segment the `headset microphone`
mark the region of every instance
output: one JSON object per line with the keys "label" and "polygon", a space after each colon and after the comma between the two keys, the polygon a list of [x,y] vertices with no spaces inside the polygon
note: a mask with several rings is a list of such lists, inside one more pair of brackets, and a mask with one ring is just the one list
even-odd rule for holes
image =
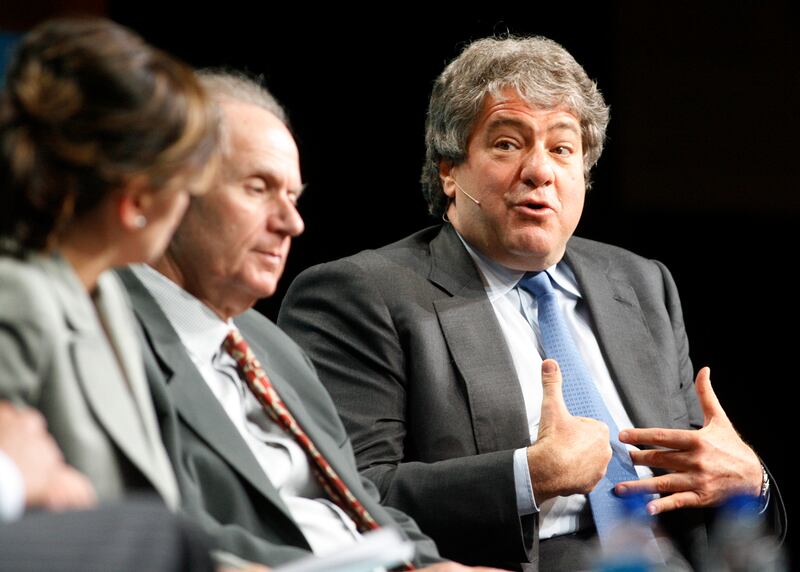
{"label": "headset microphone", "polygon": [[459,190],[477,205],[480,205],[480,201],[476,199],[473,197],[463,189],[453,177],[450,177],[457,188]]}

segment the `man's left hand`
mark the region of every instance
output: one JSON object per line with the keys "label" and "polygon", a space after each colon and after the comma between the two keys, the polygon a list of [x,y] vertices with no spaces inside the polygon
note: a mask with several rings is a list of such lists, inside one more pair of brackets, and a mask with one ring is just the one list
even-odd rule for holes
{"label": "man's left hand", "polygon": [[754,452],[740,437],[722,408],[711,386],[709,367],[704,367],[697,375],[695,387],[704,415],[704,427],[698,431],[655,428],[622,430],[619,435],[620,441],[637,446],[650,445],[661,449],[631,451],[631,457],[634,464],[670,470],[668,474],[642,480],[619,483],[615,491],[621,495],[637,493],[659,493],[663,496],[648,503],[648,512],[654,514],[686,507],[705,507],[718,505],[733,494],[748,494],[758,496],[761,490],[762,472],[760,460]]}

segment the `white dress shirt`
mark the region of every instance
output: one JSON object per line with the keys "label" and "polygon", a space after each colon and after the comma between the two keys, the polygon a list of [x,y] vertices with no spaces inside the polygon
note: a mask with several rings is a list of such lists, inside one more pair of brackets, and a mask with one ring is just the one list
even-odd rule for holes
{"label": "white dress shirt", "polygon": [[22,516],[25,506],[25,484],[18,468],[14,462],[0,449],[0,523],[9,522],[16,520]]}
{"label": "white dress shirt", "polygon": [[229,331],[236,328],[232,320],[224,321],[207,306],[160,273],[145,265],[136,265],[131,268],[154,297],[172,325],[203,379],[216,397],[271,482],[279,492],[294,520],[303,533],[315,554],[327,554],[358,540],[361,536],[352,520],[336,505],[328,500],[312,472],[306,455],[298,443],[270,418],[239,375],[235,360],[221,347]]}
{"label": "white dress shirt", "polygon": [[[472,248],[460,237],[479,270],[488,296],[507,343],[520,384],[525,406],[531,443],[537,440],[542,399],[541,368],[544,352],[540,341],[537,301],[531,294],[516,285],[525,273],[506,268],[490,260]],[[591,318],[578,287],[577,280],[566,262],[562,261],[546,270],[552,279],[561,312],[606,406],[619,429],[631,428],[632,424],[614,384],[591,325]],[[583,527],[578,516],[586,506],[587,498],[583,495],[551,498],[538,506],[534,498],[527,462],[527,450],[522,448],[515,452],[514,465],[518,511],[521,516],[539,511],[539,538],[544,539],[574,532]],[[636,466],[640,479],[652,476],[650,468]]]}

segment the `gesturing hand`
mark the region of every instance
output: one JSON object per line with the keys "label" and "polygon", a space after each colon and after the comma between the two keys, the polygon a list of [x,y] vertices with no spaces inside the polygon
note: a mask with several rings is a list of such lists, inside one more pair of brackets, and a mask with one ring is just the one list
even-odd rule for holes
{"label": "gesturing hand", "polygon": [[563,399],[561,370],[555,360],[547,359],[542,364],[543,397],[537,442],[528,448],[528,464],[535,498],[540,502],[556,496],[564,496],[572,494],[588,494],[605,474],[612,455],[607,424],[593,419],[571,416]]}
{"label": "gesturing hand", "polygon": [[759,494],[762,480],[761,464],[755,453],[739,436],[721,406],[711,386],[710,369],[706,367],[700,370],[696,378],[695,387],[704,415],[704,427],[698,431],[655,428],[623,430],[619,436],[622,442],[639,446],[644,445],[660,447],[660,449],[633,451],[630,456],[635,464],[670,470],[668,474],[646,479],[621,483],[616,486],[617,493],[659,493],[666,496],[649,502],[648,510],[653,514],[685,507],[705,507],[719,504],[732,494]]}

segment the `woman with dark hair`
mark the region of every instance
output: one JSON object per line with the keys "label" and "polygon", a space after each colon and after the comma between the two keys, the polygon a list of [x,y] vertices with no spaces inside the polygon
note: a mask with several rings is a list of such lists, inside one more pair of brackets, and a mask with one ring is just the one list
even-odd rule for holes
{"label": "woman with dark hair", "polygon": [[144,43],[136,34],[107,20],[64,20],[47,21],[25,36],[12,62],[0,106],[0,398],[29,405],[41,411],[67,462],[87,477],[100,501],[120,498],[132,490],[156,491],[168,506],[177,507],[179,492],[160,437],[147,385],[135,324],[126,295],[110,268],[153,259],[161,254],[187,206],[190,194],[204,191],[216,168],[217,115],[190,68]]}

